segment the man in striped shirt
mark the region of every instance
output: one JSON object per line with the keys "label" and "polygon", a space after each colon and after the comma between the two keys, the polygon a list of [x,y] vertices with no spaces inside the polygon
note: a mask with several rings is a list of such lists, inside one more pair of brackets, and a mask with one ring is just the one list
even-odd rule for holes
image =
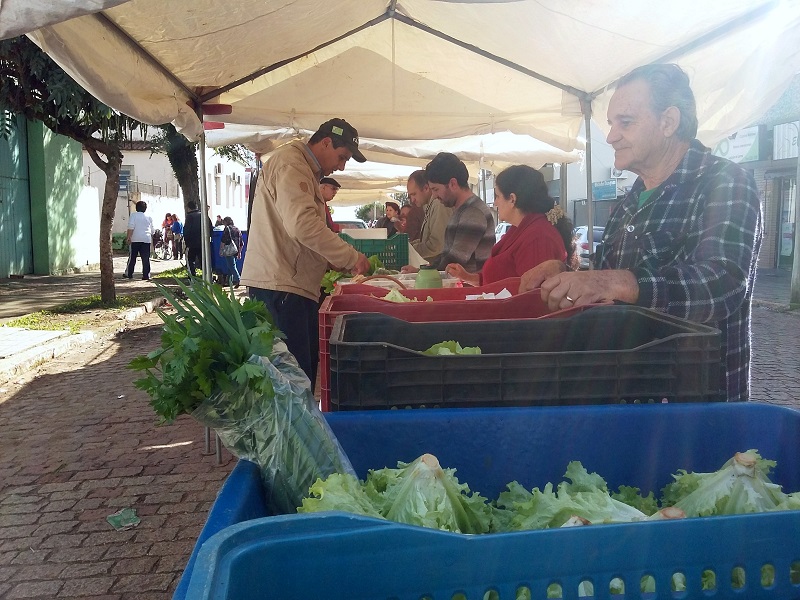
{"label": "man in striped shirt", "polygon": [[439,270],[444,270],[449,263],[459,263],[468,271],[472,273],[480,271],[484,263],[490,256],[495,240],[495,226],[493,214],[484,202],[470,190],[468,183],[468,171],[464,163],[453,154],[441,152],[425,167],[426,174],[432,195],[446,207],[453,209],[453,213],[445,230],[444,245],[441,254],[430,263]]}
{"label": "man in striped shirt", "polygon": [[542,297],[552,310],[619,299],[721,329],[721,390],[729,402],[749,400],[751,301],[762,234],[762,219],[758,195],[752,174],[731,162],[715,156],[695,138],[698,125],[695,100],[686,73],[674,64],[657,64],[639,67],[621,79],[608,107],[608,121],[611,127],[607,140],[615,149],[615,168],[630,170],[639,176],[632,188],[611,214],[601,244],[596,251],[594,271],[566,273],[566,267],[552,260],[524,274],[522,289],[542,288]]}

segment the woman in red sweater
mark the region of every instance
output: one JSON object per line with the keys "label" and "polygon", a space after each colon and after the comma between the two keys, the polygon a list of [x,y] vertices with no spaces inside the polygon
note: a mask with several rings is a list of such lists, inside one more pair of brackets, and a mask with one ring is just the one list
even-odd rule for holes
{"label": "woman in red sweater", "polygon": [[511,277],[518,277],[541,262],[552,259],[564,261],[570,265],[574,262],[575,252],[572,223],[549,195],[546,183],[540,172],[526,165],[514,165],[504,170],[495,179],[495,202],[500,220],[512,225],[492,250],[491,255],[479,273],[469,273],[459,263],[451,263],[446,268],[447,273],[461,279],[466,283],[476,286],[490,283]]}

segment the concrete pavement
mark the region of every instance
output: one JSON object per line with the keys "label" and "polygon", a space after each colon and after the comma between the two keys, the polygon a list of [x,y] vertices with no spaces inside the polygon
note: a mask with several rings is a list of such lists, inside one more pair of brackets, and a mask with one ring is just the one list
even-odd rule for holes
{"label": "concrete pavement", "polygon": [[[95,339],[6,383],[0,383],[0,599],[89,598],[95,600],[164,600],[169,599],[217,492],[235,461],[224,451],[222,466],[215,466],[215,456],[202,454],[203,428],[185,415],[169,426],[157,426],[146,395],[132,385],[136,376],[124,368],[132,358],[158,346],[161,322],[154,314],[143,314],[131,330],[107,339]],[[788,311],[788,273],[759,274],[753,318],[753,399],[800,407],[800,314]],[[128,531],[114,531],[105,517],[127,506],[135,509],[142,523]]]}

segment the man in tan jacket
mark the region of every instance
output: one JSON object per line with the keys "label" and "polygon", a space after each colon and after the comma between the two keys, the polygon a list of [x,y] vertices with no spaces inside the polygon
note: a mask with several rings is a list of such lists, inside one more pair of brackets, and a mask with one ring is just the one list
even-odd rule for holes
{"label": "man in tan jacket", "polygon": [[361,163],[366,160],[358,148],[358,132],[345,120],[337,118],[324,122],[308,142],[295,141],[278,148],[267,160],[259,177],[253,202],[247,252],[240,283],[248,286],[250,297],[264,301],[275,320],[276,326],[285,334],[288,348],[310,380],[314,389],[318,362],[318,314],[320,282],[329,266],[356,274],[364,274],[370,269],[367,257],[342,240],[327,227],[325,202],[319,188],[320,178],[343,168],[350,157]]}
{"label": "man in tan jacket", "polygon": [[438,200],[432,197],[425,170],[421,169],[411,173],[407,182],[407,191],[412,204],[424,210],[424,216],[419,238],[415,240],[410,240],[412,247],[419,253],[421,257],[429,261],[434,260],[442,251],[444,244],[444,238],[445,230],[453,214],[453,210],[447,207]]}

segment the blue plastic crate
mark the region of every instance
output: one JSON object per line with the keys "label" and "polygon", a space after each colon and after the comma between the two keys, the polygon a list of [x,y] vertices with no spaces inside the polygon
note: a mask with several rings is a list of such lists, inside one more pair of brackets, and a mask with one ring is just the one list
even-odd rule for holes
{"label": "blue plastic crate", "polygon": [[[699,587],[703,571],[712,570],[718,579],[714,598],[800,598],[800,586],[791,582],[790,567],[800,565],[800,511],[791,512],[614,525],[476,536],[463,536],[336,513],[269,517],[234,524],[240,517],[233,514],[227,527],[206,541],[184,575],[191,578],[186,599],[319,598],[449,599],[483,599],[488,590],[496,592],[495,600],[515,599],[519,588],[530,590],[530,598],[545,598],[548,585],[560,585],[563,599],[578,598],[581,582],[592,582],[596,598],[609,598],[609,584],[614,577],[624,580],[627,598],[638,598],[641,577],[653,576],[659,598],[709,598]],[[412,459],[427,451],[437,455],[443,465],[457,468],[459,479],[491,499],[515,478],[527,488],[561,480],[569,460],[581,460],[586,468],[603,475],[613,489],[623,483],[658,492],[676,469],[714,471],[737,451],[753,448],[779,463],[772,479],[789,491],[800,491],[800,411],[758,403],[708,404],[349,412],[325,415],[359,473]],[[223,526],[220,512],[241,502],[241,495],[264,492],[225,485],[206,525]],[[686,576],[688,592],[673,596],[668,582],[675,572]],[[776,572],[774,587],[761,588],[760,569],[771,564]],[[735,567],[745,570],[746,587],[733,590],[730,576]]]}

